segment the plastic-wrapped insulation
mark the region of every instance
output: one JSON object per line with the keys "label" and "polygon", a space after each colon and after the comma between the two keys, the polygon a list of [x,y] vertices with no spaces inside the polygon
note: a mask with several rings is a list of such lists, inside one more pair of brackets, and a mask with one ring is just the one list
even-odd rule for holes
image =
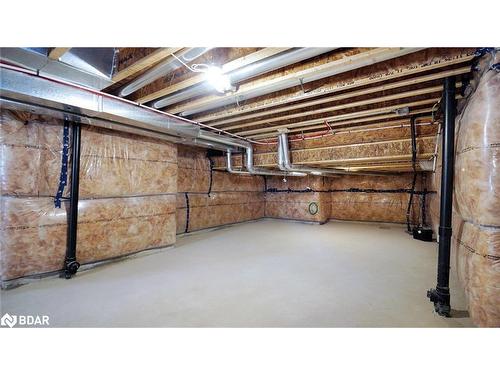
{"label": "plastic-wrapped insulation", "polygon": [[500,76],[496,67],[500,61],[500,55],[497,50],[489,49],[479,53],[469,96],[462,106],[462,111],[457,117],[457,127],[455,166],[455,188],[453,234],[452,245],[457,264],[459,278],[465,289],[470,315],[475,325],[487,327],[500,327],[500,199],[498,193],[500,189],[500,103]]}

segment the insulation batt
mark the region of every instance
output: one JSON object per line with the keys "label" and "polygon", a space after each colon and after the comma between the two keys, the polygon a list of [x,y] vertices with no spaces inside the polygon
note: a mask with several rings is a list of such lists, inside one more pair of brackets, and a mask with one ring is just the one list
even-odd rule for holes
{"label": "insulation batt", "polygon": [[178,234],[235,223],[264,218],[265,203],[264,198],[264,179],[260,176],[248,176],[231,174],[221,171],[211,170],[210,163],[206,150],[193,147],[182,146],[178,145],[178,154],[177,232]]}
{"label": "insulation batt", "polygon": [[478,64],[479,70],[476,74],[474,90],[464,103],[462,111],[457,118],[456,141],[454,218],[452,243],[457,262],[459,276],[464,286],[469,306],[470,315],[475,324],[486,327],[500,327],[500,147],[500,76],[495,69],[490,69],[491,65],[499,63],[500,57],[498,53],[488,53]]}
{"label": "insulation batt", "polygon": [[[345,192],[341,191],[321,192],[330,190],[361,189],[407,189],[411,187],[412,174],[403,174],[396,176],[353,176],[345,175],[335,178],[330,178],[314,176],[300,177],[287,177],[285,182],[283,178],[273,177],[268,179],[268,188],[282,190],[302,190],[308,188],[319,192],[267,192],[266,197],[266,216],[284,218],[323,223],[329,219],[401,223],[406,222],[406,213],[409,197],[409,193],[388,193]],[[414,196],[411,223],[418,224],[421,213],[419,197]],[[318,205],[318,213],[313,215],[308,211],[309,205],[312,201]],[[416,189],[421,187],[417,184]]]}
{"label": "insulation batt", "polygon": [[[332,192],[332,208],[331,217],[340,220],[368,221],[381,222],[406,223],[406,214],[409,198],[409,193],[382,193],[346,192],[339,191],[337,192]],[[412,174],[405,174],[386,176],[362,176],[358,175],[344,176],[337,178],[331,180],[331,189],[338,190],[353,188],[381,190],[388,189],[411,189]],[[411,213],[411,224],[418,224],[421,213],[420,201],[421,196],[414,196]],[[417,181],[416,190],[421,190],[420,178]]]}
{"label": "insulation batt", "polygon": [[[175,243],[175,225],[177,178],[177,147],[167,142],[85,126],[82,130],[77,256],[79,261],[83,264],[125,255],[152,248],[168,246]],[[0,114],[0,140],[2,167],[0,171],[0,186],[1,190],[0,261],[2,281],[59,270],[63,267],[66,248],[67,218],[68,203],[64,199],[61,208],[55,208],[54,197],[58,187],[61,168],[63,121],[44,116],[2,110]],[[69,197],[69,179],[62,197]]]}
{"label": "insulation batt", "polygon": [[[284,192],[272,193],[268,192],[266,195],[266,216],[269,217],[290,219],[323,223],[327,221],[330,217],[330,205],[331,197],[330,193],[313,192],[299,193],[292,193]],[[278,177],[269,177],[267,185],[269,189],[288,190],[286,189],[297,190],[302,190],[308,188],[315,190],[328,190],[328,179],[316,176],[309,175],[304,177],[288,177],[285,179]],[[316,203],[319,211],[315,214],[311,214],[308,207],[312,203]]]}

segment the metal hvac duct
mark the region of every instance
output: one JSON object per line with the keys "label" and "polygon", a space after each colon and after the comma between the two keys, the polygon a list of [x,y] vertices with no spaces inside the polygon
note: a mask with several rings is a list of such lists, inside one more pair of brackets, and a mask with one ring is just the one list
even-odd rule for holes
{"label": "metal hvac duct", "polygon": [[39,76],[52,77],[58,78],[63,80],[99,90],[109,86],[113,83],[111,78],[115,61],[116,48],[72,48],[61,56],[58,60],[54,60],[48,57],[49,53],[49,48],[0,48],[0,54],[1,60],[18,66],[32,70],[37,71]]}
{"label": "metal hvac duct", "polygon": [[283,176],[283,175],[288,176],[298,176],[302,177],[307,175],[305,173],[297,171],[292,171],[280,172],[267,170],[262,168],[258,168],[253,166],[253,149],[250,145],[250,147],[246,148],[246,169],[252,174],[268,175]]}
{"label": "metal hvac duct", "polygon": [[338,66],[334,63],[329,66],[323,68],[320,66],[313,69],[308,69],[306,74],[299,76],[295,74],[278,82],[271,82],[246,91],[245,93],[236,93],[222,97],[219,99],[196,107],[191,109],[186,109],[178,114],[184,117],[223,106],[235,104],[242,101],[292,87],[321,79],[369,65],[384,61],[416,52],[424,48],[381,48],[374,51],[368,56],[357,57],[354,55],[349,58],[349,63]]}
{"label": "metal hvac duct", "polygon": [[[305,176],[305,173],[294,173],[282,172],[264,168],[255,167],[253,163],[253,148],[250,142],[245,141],[237,139],[225,139],[224,141],[228,146],[232,146],[234,148],[243,148],[246,150],[246,154],[245,167],[248,172],[253,175],[267,175],[282,176],[286,175],[291,176]],[[204,132],[202,131],[198,137],[204,141],[212,142],[210,141],[217,141],[219,136],[213,133],[209,132]]]}
{"label": "metal hvac duct", "polygon": [[315,168],[304,166],[298,167],[291,164],[290,160],[290,156],[288,140],[288,130],[284,129],[279,131],[280,133],[278,137],[278,163],[280,170],[290,172],[296,172],[309,173],[314,175],[337,174],[347,174],[349,173],[342,170],[334,169],[327,169]]}
{"label": "metal hvac duct", "polygon": [[[240,150],[245,147],[233,142],[231,138],[211,133],[200,129],[200,125],[191,121],[104,93],[66,82],[39,76],[34,72],[19,68],[0,64],[0,101],[2,108],[26,111],[53,116],[58,118],[120,131],[163,139],[177,143],[207,147],[225,151],[229,148],[235,151]],[[207,142],[199,137],[208,134],[213,135]]]}
{"label": "metal hvac duct", "polygon": [[[337,48],[296,48],[277,55],[232,71],[224,71],[229,77],[231,84],[235,85],[239,82],[301,61],[305,60],[336,49]],[[192,86],[186,89],[153,102],[152,106],[155,108],[162,108],[193,97],[214,92],[213,88],[209,83],[204,82],[197,85]]]}
{"label": "metal hvac duct", "polygon": [[[261,168],[253,167],[253,149],[250,142],[221,135],[200,129],[200,124],[123,99],[104,93],[70,83],[51,78],[41,77],[34,72],[6,65],[0,63],[0,100],[3,108],[22,110],[49,115],[68,120],[91,125],[164,139],[177,143],[200,146],[222,150],[238,151],[245,148],[247,157],[246,164],[247,171],[252,174],[267,175],[284,175],[284,173]],[[302,176],[306,174],[298,173],[289,175]]]}
{"label": "metal hvac duct", "polygon": [[249,175],[250,173],[246,171],[236,170],[233,169],[232,162],[232,154],[231,150],[227,150],[226,153],[226,171],[232,174]]}
{"label": "metal hvac duct", "polygon": [[[172,56],[169,59],[153,67],[132,81],[121,89],[118,94],[121,97],[127,96],[159,78],[181,67],[182,63]],[[213,48],[211,47],[198,47],[194,48],[190,48],[180,53],[175,55],[186,64],[197,58]]]}

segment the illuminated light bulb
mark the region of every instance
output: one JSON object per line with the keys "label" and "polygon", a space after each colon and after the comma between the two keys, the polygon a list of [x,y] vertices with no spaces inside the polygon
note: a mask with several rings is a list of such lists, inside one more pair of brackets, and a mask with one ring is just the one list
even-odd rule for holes
{"label": "illuminated light bulb", "polygon": [[223,93],[229,91],[233,88],[229,77],[223,73],[221,68],[216,66],[210,66],[205,73],[205,77],[206,81],[210,83],[218,92]]}

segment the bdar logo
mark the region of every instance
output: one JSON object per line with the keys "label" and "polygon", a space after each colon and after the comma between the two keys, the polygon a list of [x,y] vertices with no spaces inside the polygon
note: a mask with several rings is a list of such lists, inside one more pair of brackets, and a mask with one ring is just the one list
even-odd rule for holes
{"label": "bdar logo", "polygon": [[11,315],[7,313],[5,314],[4,314],[0,320],[1,327],[2,326],[8,326],[11,328],[16,325],[17,321],[17,316],[15,315],[11,316]]}
{"label": "bdar logo", "polygon": [[0,320],[0,326],[8,326],[11,328],[15,326],[49,326],[49,316],[45,315],[11,315],[6,312]]}

